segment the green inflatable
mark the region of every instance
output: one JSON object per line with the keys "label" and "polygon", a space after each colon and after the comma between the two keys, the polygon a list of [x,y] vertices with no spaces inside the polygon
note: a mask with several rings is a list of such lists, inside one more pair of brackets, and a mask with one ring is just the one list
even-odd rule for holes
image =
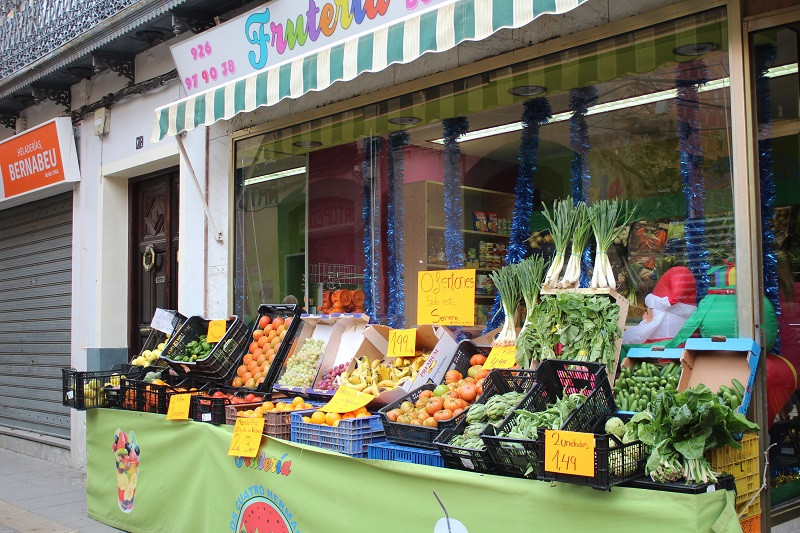
{"label": "green inflatable", "polygon": [[[736,294],[709,294],[701,300],[696,311],[689,318],[674,339],[646,345],[629,345],[625,348],[643,346],[662,345],[668,348],[674,348],[679,346],[695,333],[699,331],[701,337],[707,338],[716,335],[721,335],[729,338],[738,337],[738,323]],[[762,327],[765,338],[767,354],[773,347],[777,338],[778,325],[777,316],[774,308],[765,296],[764,301],[765,320]]]}

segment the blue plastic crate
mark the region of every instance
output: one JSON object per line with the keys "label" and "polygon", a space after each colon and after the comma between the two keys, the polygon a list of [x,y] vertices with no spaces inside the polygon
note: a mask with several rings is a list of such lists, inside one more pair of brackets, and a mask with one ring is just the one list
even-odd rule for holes
{"label": "blue plastic crate", "polygon": [[291,413],[291,441],[319,447],[354,457],[366,458],[369,444],[385,441],[383,426],[378,415],[341,420],[337,427],[308,423],[302,420],[302,413]]}
{"label": "blue plastic crate", "polygon": [[398,445],[388,442],[377,442],[369,445],[367,458],[372,459],[389,460],[438,467],[444,467],[444,462],[440,452],[432,450]]}

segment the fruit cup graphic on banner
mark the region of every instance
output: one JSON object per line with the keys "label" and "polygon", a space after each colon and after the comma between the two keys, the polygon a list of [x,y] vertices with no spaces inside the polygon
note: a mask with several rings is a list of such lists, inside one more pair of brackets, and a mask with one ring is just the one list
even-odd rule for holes
{"label": "fruit cup graphic on banner", "polygon": [[115,431],[112,447],[115,457],[116,464],[117,490],[119,508],[126,513],[130,513],[133,509],[135,493],[138,475],[140,450],[134,432],[127,434],[119,428]]}

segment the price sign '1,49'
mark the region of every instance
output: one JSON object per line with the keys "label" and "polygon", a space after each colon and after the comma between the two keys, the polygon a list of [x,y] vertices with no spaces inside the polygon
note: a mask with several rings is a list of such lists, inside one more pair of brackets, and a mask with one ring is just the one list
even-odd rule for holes
{"label": "price sign '1,49'", "polygon": [[595,434],[556,430],[545,430],[545,470],[550,472],[591,477],[595,476]]}

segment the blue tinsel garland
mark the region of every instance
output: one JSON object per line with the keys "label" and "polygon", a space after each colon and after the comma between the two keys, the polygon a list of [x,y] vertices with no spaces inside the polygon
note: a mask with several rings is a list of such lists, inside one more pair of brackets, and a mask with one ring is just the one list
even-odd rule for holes
{"label": "blue tinsel garland", "polygon": [[365,313],[374,321],[378,320],[379,305],[378,282],[380,242],[380,228],[375,232],[374,222],[376,219],[380,224],[380,218],[378,212],[379,206],[375,206],[376,213],[372,213],[372,197],[374,188],[380,181],[372,174],[377,174],[379,157],[383,139],[379,137],[371,137],[363,139],[364,160],[362,164],[363,204],[362,214],[364,225],[363,243],[365,264],[363,283]]}
{"label": "blue tinsel garland", "polygon": [[[765,295],[772,304],[779,317],[781,313],[777,269],[777,251],[774,227],[775,185],[771,130],[771,102],[770,79],[766,77],[767,70],[774,63],[776,56],[776,48],[772,45],[760,45],[755,47],[756,75],[757,115],[759,130],[759,139],[758,144],[761,205],[762,242],[764,285]],[[773,349],[774,353],[781,354],[780,336],[778,336]]]}
{"label": "blue tinsel garland", "polygon": [[[506,257],[506,264],[514,264],[523,260],[531,252],[527,241],[530,236],[530,220],[533,212],[534,180],[537,168],[537,163],[541,126],[547,123],[552,114],[551,107],[546,97],[525,101],[522,120],[523,126],[521,134],[519,157],[520,162],[518,176],[514,191],[514,204],[509,244]],[[499,292],[495,298],[484,332],[488,332],[502,325],[504,318]]]}
{"label": "blue tinsel garland", "polygon": [[444,154],[444,175],[443,180],[445,225],[444,234],[445,256],[448,269],[456,269],[463,268],[464,260],[463,218],[463,204],[461,190],[462,181],[461,166],[461,151],[457,138],[468,131],[469,123],[466,117],[456,117],[443,120]]}
{"label": "blue tinsel garland", "polygon": [[698,87],[708,81],[707,68],[701,58],[694,61],[678,64],[676,78],[677,95],[676,100],[676,108],[678,119],[678,127],[680,166],[684,194],[687,206],[687,213],[685,223],[685,237],[687,266],[694,275],[697,285],[697,298],[699,302],[708,292],[708,274],[709,264],[706,241],[705,200],[705,187],[702,166],[703,161],[701,137],[700,108],[698,97]]}
{"label": "blue tinsel garland", "polygon": [[[588,126],[586,119],[587,109],[598,101],[598,92],[594,86],[590,86],[571,89],[569,93],[569,105],[572,112],[569,122],[570,147],[573,153],[571,165],[571,194],[574,204],[581,202],[589,203],[591,180],[588,162],[588,155],[590,148],[590,142]],[[582,256],[580,282],[579,286],[584,288],[589,286],[591,279],[593,264],[593,254],[591,245],[587,245]]]}
{"label": "blue tinsel garland", "polygon": [[391,328],[403,328],[405,324],[404,267],[404,211],[403,194],[404,166],[403,147],[409,143],[409,136],[407,132],[401,131],[389,135],[390,147],[388,154],[388,191],[387,214],[388,273],[389,295],[387,303],[388,323]]}

